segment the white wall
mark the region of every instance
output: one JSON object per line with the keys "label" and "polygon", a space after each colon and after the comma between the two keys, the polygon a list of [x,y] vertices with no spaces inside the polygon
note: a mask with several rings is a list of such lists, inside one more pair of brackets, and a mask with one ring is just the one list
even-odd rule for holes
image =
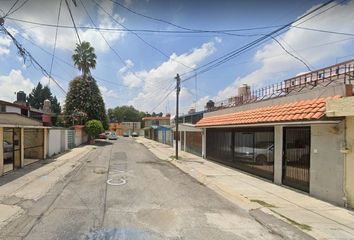
{"label": "white wall", "polygon": [[77,129],[76,128],[74,137],[75,141],[75,146],[80,146],[82,143],[82,133],[81,129]]}
{"label": "white wall", "polygon": [[344,123],[338,124],[320,124],[311,126],[311,149],[310,172],[310,194],[318,198],[344,206],[344,185],[343,181],[344,167],[344,155],[340,151],[340,150],[345,142],[344,127]]}
{"label": "white wall", "polygon": [[6,112],[9,112],[21,114],[21,109],[16,107],[10,106],[7,105],[6,108]]}
{"label": "white wall", "polygon": [[61,152],[62,137],[61,136],[62,130],[60,129],[49,129],[48,138],[48,156],[52,156],[53,155]]}

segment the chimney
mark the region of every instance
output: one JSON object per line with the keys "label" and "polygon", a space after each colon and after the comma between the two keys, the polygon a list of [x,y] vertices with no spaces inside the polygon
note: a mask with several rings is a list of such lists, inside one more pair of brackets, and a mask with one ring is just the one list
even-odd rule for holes
{"label": "chimney", "polygon": [[244,101],[250,98],[251,92],[250,86],[249,86],[246,84],[242,84],[238,89],[238,96],[241,97],[242,100]]}
{"label": "chimney", "polygon": [[45,101],[44,99],[43,108],[43,112],[46,114],[51,114],[51,104],[50,100],[46,99]]}
{"label": "chimney", "polygon": [[52,125],[51,120],[51,102],[47,99],[45,100],[44,101],[43,106],[43,110],[42,121],[44,126],[50,126]]}

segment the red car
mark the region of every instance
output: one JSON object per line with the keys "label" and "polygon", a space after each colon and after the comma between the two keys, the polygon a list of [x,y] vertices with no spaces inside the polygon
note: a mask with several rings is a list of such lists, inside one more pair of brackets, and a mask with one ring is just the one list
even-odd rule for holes
{"label": "red car", "polygon": [[110,133],[102,133],[100,134],[99,135],[99,139],[107,139],[107,138],[109,134]]}

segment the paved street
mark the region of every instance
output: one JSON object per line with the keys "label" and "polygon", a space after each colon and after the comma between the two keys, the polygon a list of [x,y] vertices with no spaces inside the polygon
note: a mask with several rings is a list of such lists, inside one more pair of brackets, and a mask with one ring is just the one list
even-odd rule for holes
{"label": "paved street", "polygon": [[[121,138],[116,141],[107,142],[98,146],[85,157],[83,164],[75,169],[65,180],[60,182],[44,197],[34,203],[28,203],[28,210],[24,201],[20,204],[27,212],[1,230],[1,239],[31,239],[35,240],[46,239],[213,239],[281,239],[281,236],[260,224],[246,211],[236,206],[166,161],[159,160],[143,146],[130,138]],[[293,230],[292,226],[282,225],[288,230],[290,239],[303,239],[307,236]],[[269,218],[275,224],[279,224],[275,219]]]}

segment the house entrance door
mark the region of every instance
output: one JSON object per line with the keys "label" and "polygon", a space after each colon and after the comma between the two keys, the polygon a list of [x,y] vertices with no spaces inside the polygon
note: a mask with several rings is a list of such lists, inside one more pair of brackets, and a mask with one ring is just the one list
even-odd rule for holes
{"label": "house entrance door", "polygon": [[20,167],[21,167],[21,130],[18,128],[4,128],[3,141],[3,154],[4,172],[8,172]]}
{"label": "house entrance door", "polygon": [[309,192],[309,182],[310,176],[309,172],[310,168],[310,142],[311,132],[310,127],[286,127],[283,131],[283,137],[284,135],[283,144],[283,184],[296,188],[303,191]]}

